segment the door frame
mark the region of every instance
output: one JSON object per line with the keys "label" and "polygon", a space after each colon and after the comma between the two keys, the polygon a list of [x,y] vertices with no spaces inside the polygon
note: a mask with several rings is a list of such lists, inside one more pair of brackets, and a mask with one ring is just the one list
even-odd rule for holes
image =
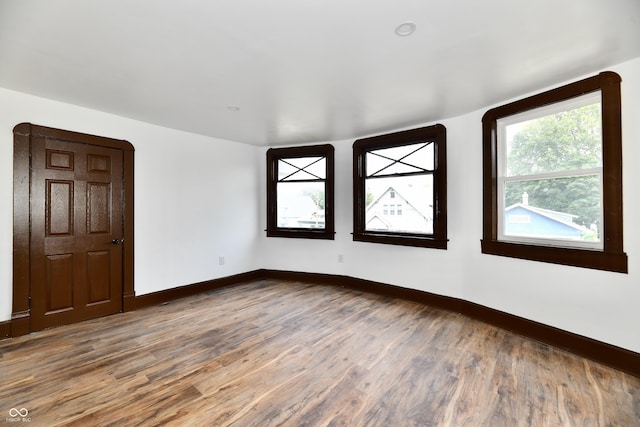
{"label": "door frame", "polygon": [[124,226],[122,311],[130,311],[135,309],[134,270],[134,180],[134,146],[126,140],[120,140],[42,126],[29,123],[20,123],[14,127],[13,212],[13,299],[10,336],[14,337],[31,333],[31,287],[30,270],[31,200],[30,196],[31,180],[31,139],[35,136],[54,139],[62,141],[92,145],[123,150],[123,222]]}

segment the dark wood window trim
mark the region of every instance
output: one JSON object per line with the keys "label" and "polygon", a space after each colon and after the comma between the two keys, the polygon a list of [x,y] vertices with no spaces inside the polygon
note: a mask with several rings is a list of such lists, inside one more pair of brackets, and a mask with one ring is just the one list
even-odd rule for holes
{"label": "dark wood window trim", "polygon": [[[279,148],[272,148],[267,151],[267,227],[266,232],[268,237],[279,237],[333,240],[335,235],[334,198],[334,147],[329,144],[308,146]],[[278,160],[288,158],[315,157],[326,157],[325,200],[325,229],[291,228],[277,227],[277,204]]]}
{"label": "dark wood window trim", "polygon": [[[440,124],[431,126],[361,139],[357,140],[353,145],[353,205],[354,225],[353,240],[358,241],[443,249],[447,249],[447,183],[446,160],[446,128]],[[429,141],[434,142],[434,205],[433,234],[371,231],[366,230],[365,212],[366,208],[366,191],[365,187],[366,175],[366,153],[375,150],[419,143]]]}
{"label": "dark wood window trim", "polygon": [[[603,72],[598,75],[498,107],[487,111],[482,119],[483,127],[483,238],[481,244],[482,253],[581,267],[624,273],[628,273],[627,256],[623,250],[622,167],[622,142],[620,76],[613,72]],[[603,250],[558,247],[498,241],[497,164],[498,143],[497,138],[497,120],[509,116],[573,98],[596,91],[601,91],[602,120],[603,170]]]}

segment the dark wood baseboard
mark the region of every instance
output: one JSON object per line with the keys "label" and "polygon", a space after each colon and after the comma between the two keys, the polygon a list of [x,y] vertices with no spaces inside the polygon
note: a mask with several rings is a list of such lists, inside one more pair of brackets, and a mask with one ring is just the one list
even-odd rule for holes
{"label": "dark wood baseboard", "polygon": [[30,310],[24,310],[26,311],[12,313],[12,318],[9,322],[10,322],[10,337],[16,337],[24,335],[31,333],[30,314]]}
{"label": "dark wood baseboard", "polygon": [[125,312],[131,311],[135,310],[136,306],[136,297],[135,292],[128,292],[123,295],[123,307],[122,311]]}
{"label": "dark wood baseboard", "polygon": [[0,339],[3,339],[11,337],[11,322],[9,319],[8,321],[4,321],[0,322]]}
{"label": "dark wood baseboard", "polygon": [[[261,269],[143,295],[128,298],[128,310],[152,306],[219,288],[257,280],[274,280],[297,281],[337,286],[415,302],[459,313],[469,317],[562,349],[620,370],[640,378],[640,354],[629,350],[560,329],[461,299],[383,283],[341,275]],[[12,321],[0,322],[0,339],[12,337]]]}
{"label": "dark wood baseboard", "polygon": [[250,281],[263,279],[264,275],[260,269],[252,271],[210,280],[193,284],[151,293],[137,296],[136,295],[134,304],[136,309],[157,305],[181,298],[209,291],[215,289]]}

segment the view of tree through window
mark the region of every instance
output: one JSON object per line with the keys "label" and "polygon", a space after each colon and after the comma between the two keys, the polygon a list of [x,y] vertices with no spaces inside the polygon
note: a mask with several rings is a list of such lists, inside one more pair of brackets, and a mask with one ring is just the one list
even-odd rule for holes
{"label": "view of tree through window", "polygon": [[503,236],[523,236],[531,238],[552,239],[571,241],[600,242],[599,231],[602,224],[602,162],[601,107],[598,93],[570,101],[566,109],[549,113],[544,107],[540,113],[529,113],[521,120],[510,119],[504,126],[504,166],[501,170],[501,186],[504,196]]}

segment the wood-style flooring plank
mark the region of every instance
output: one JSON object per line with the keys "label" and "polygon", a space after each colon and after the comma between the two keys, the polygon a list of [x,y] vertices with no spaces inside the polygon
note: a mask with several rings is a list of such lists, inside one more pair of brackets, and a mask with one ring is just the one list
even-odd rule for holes
{"label": "wood-style flooring plank", "polygon": [[27,408],[31,426],[186,426],[563,426],[567,425],[640,426],[640,379],[569,353],[453,313],[415,303],[326,285],[279,281],[258,281],[220,289],[165,304],[0,341],[0,410],[8,420],[10,408]]}

